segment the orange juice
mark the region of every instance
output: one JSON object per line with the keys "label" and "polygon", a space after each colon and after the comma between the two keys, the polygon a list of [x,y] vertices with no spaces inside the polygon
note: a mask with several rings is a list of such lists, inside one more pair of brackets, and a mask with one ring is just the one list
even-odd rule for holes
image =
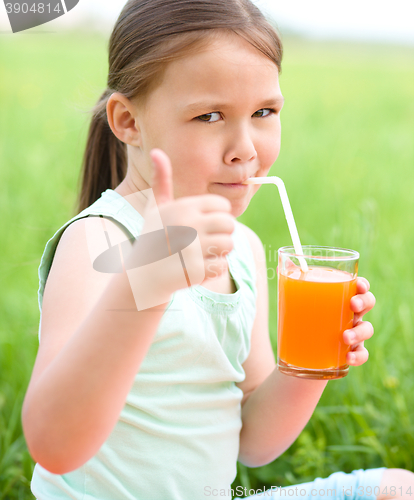
{"label": "orange juice", "polygon": [[349,273],[326,267],[310,266],[306,273],[301,272],[299,267],[294,267],[284,270],[284,274],[279,273],[278,328],[278,357],[281,362],[298,367],[312,369],[329,369],[342,367],[346,364],[346,355],[351,347],[343,343],[343,332],[347,329],[352,328],[354,314],[350,308],[350,298],[356,294],[356,279]]}

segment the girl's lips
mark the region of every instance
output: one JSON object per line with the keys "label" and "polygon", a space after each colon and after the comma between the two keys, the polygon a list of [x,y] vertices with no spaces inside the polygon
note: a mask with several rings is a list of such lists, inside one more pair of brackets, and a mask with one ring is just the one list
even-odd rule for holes
{"label": "girl's lips", "polygon": [[234,183],[216,183],[217,185],[222,186],[228,188],[239,188],[239,189],[248,187],[249,186],[248,184]]}

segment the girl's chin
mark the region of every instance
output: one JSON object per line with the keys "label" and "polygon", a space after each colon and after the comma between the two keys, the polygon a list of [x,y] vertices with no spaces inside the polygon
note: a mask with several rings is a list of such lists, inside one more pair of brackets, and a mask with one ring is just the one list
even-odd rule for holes
{"label": "girl's chin", "polygon": [[232,209],[231,214],[236,218],[242,215],[246,210],[249,204],[250,200],[251,199],[247,200],[246,199],[243,203],[242,201],[236,202],[233,200],[229,200],[232,204]]}

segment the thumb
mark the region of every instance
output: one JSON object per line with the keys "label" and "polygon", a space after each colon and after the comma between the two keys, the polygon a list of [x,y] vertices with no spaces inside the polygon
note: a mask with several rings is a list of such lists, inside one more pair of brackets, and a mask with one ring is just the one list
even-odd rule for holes
{"label": "thumb", "polygon": [[161,205],[173,200],[174,200],[172,178],[172,169],[170,160],[166,153],[165,153],[160,149],[154,149],[149,153],[153,164],[152,187],[154,195],[157,205]]}

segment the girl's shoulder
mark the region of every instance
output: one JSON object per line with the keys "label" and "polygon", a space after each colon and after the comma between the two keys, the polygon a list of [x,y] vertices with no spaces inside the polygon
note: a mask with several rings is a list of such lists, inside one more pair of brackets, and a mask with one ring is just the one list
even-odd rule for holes
{"label": "girl's shoulder", "polygon": [[119,227],[111,220],[98,217],[76,219],[65,228],[59,240],[45,283],[40,285],[39,293],[42,299],[39,303],[41,314],[39,328],[39,339],[40,343],[35,365],[29,386],[34,386],[41,375],[58,354],[63,347],[76,332],[93,309],[112,278],[113,274],[96,272],[90,262],[96,249],[88,243],[88,231],[90,236],[99,235],[100,225],[105,224],[107,232],[114,237],[122,233]]}
{"label": "girl's shoulder", "polygon": [[249,227],[239,221],[236,220],[236,224],[238,225],[239,230],[244,236],[250,245],[250,248],[252,252],[255,262],[257,269],[260,262],[263,262],[263,259],[265,259],[265,254],[262,242],[259,236]]}
{"label": "girl's shoulder", "polygon": [[[107,286],[113,274],[96,271],[92,265],[96,257],[108,249],[107,238],[112,242],[112,246],[127,239],[126,235],[119,225],[109,218],[103,217],[87,217],[76,220],[66,227],[57,245],[50,269],[43,285],[42,317],[48,319],[47,324],[42,324],[42,337],[47,335],[46,330],[73,332],[90,311]],[[50,322],[53,317],[53,327]]]}
{"label": "girl's shoulder", "polygon": [[[113,239],[109,239],[110,245],[133,238],[140,230],[142,223],[142,218],[130,204],[120,195],[113,190],[109,189],[102,193],[100,198],[88,207],[61,226],[49,240],[46,244],[39,268],[39,306],[41,310],[43,291],[52,266],[63,253],[71,260],[73,253],[73,247],[78,248],[78,245],[85,241],[92,259],[99,250],[99,246],[103,247],[103,251],[108,248],[108,240],[113,234]],[[67,247],[72,249],[65,252],[63,250]]]}
{"label": "girl's shoulder", "polygon": [[237,220],[236,219],[236,224],[239,228],[247,237],[250,243],[254,245],[258,240],[261,244],[261,242],[260,238],[258,236],[252,229],[241,222]]}
{"label": "girl's shoulder", "polygon": [[[52,318],[59,317],[67,319],[70,329],[87,314],[109,282],[112,274],[96,271],[93,266],[95,259],[109,248],[127,240],[131,241],[140,221],[134,221],[133,217],[135,212],[123,198],[112,190],[107,190],[97,201],[61,226],[49,240],[46,245],[39,268],[39,288],[38,292],[39,308],[43,317],[47,319],[46,324]],[[48,326],[41,323],[39,330],[39,340],[41,329],[43,337]],[[65,329],[64,320],[57,322],[53,327]]]}

